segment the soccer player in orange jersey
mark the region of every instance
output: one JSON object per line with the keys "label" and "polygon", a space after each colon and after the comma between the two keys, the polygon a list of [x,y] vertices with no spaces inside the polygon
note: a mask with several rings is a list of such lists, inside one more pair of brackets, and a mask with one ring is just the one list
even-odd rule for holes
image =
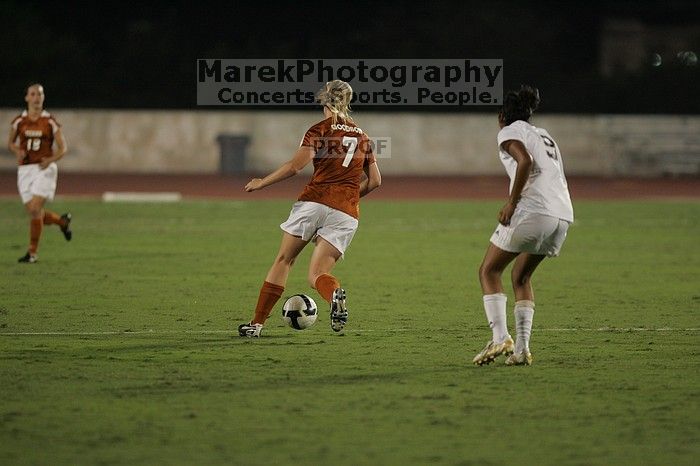
{"label": "soccer player in orange jersey", "polygon": [[316,244],[309,266],[308,282],[330,304],[331,329],[339,333],[347,322],[346,292],[331,271],[350,243],[358,226],[360,198],[380,186],[381,177],[369,139],[363,130],[349,116],[352,87],[344,81],[336,80],[327,83],[318,93],[318,100],[323,107],[325,119],[311,127],[305,134],[299,148],[292,158],[266,177],[253,179],[244,187],[247,192],[255,191],[294,176],[313,160],[314,173],[291,210],[289,218],[280,225],[283,235],[280,248],[262,286],[252,321],[239,326],[239,336],[259,337],[264,323],[283,292],[291,268],[296,258],[311,240]]}
{"label": "soccer player in orange jersey", "polygon": [[[60,124],[44,108],[45,93],[42,84],[33,84],[27,87],[25,99],[28,108],[12,121],[8,141],[8,148],[16,155],[18,166],[18,189],[23,203],[30,217],[30,243],[27,253],[17,260],[22,263],[37,263],[37,251],[43,225],[55,224],[59,226],[66,240],[71,241],[72,233],[70,227],[71,213],[60,215],[44,209],[45,202],[54,198],[57,179],[57,161],[65,155],[67,148]],[[56,150],[52,149],[55,142]]]}

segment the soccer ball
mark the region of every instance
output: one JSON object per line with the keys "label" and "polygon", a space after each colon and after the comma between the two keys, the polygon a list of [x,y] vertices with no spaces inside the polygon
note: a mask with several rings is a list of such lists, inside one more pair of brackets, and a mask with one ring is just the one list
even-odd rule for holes
{"label": "soccer ball", "polygon": [[296,294],[287,299],[283,305],[282,314],[283,319],[287,325],[297,330],[303,330],[312,326],[317,321],[317,305],[311,297],[301,294]]}

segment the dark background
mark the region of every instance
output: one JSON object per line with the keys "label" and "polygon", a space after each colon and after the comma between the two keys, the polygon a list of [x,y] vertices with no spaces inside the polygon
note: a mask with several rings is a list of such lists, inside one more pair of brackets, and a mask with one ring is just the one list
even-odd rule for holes
{"label": "dark background", "polygon": [[[196,108],[196,58],[503,58],[506,89],[524,83],[532,83],[542,90],[542,111],[573,113],[700,113],[700,65],[676,55],[687,50],[700,55],[700,2],[680,0],[660,2],[610,1],[593,0],[586,3],[505,1],[443,2],[413,6],[406,2],[323,1],[299,2],[266,1],[217,3],[201,2],[122,2],[116,3],[0,1],[0,63],[3,84],[0,90],[0,107],[22,107],[25,85],[38,81],[45,85],[48,108]],[[621,33],[609,24],[631,20],[638,29]],[[604,72],[607,53],[617,54],[617,65]],[[653,67],[653,53],[659,53],[663,64]],[[451,111],[477,111],[469,107]],[[443,106],[432,110],[450,110]]]}

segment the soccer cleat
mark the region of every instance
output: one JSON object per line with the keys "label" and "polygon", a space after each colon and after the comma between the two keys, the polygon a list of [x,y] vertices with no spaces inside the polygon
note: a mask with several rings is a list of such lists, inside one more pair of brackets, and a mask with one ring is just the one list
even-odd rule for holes
{"label": "soccer cleat", "polygon": [[331,327],[335,332],[339,332],[343,329],[347,322],[348,312],[346,305],[346,291],[341,288],[336,288],[333,293],[330,306],[330,321]]}
{"label": "soccer cleat", "polygon": [[493,362],[497,357],[503,354],[507,356],[513,353],[514,349],[514,343],[511,337],[509,335],[502,343],[496,344],[492,341],[488,342],[484,349],[474,357],[473,362],[474,364],[479,366]]}
{"label": "soccer cleat", "polygon": [[18,259],[18,263],[36,263],[38,260],[37,256],[29,253],[28,251],[25,255]]}
{"label": "soccer cleat", "polygon": [[66,240],[66,241],[70,241],[72,238],[72,232],[70,228],[70,224],[72,219],[72,217],[71,213],[65,213],[60,217],[64,224],[64,225],[60,227],[61,230]]}
{"label": "soccer cleat", "polygon": [[507,357],[504,364],[511,366],[518,365],[531,365],[533,358],[531,353],[527,350],[524,350],[518,353],[514,353]]}
{"label": "soccer cleat", "polygon": [[239,336],[252,338],[255,337],[260,337],[264,325],[257,323],[248,323],[239,325],[238,329],[239,333]]}

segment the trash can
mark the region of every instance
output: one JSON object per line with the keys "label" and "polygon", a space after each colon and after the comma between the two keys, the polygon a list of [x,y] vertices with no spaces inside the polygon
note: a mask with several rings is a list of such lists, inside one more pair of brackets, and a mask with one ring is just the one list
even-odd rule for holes
{"label": "trash can", "polygon": [[220,173],[225,174],[244,174],[246,170],[247,148],[250,143],[250,137],[242,135],[226,134],[221,134],[217,136],[217,141],[220,147]]}

